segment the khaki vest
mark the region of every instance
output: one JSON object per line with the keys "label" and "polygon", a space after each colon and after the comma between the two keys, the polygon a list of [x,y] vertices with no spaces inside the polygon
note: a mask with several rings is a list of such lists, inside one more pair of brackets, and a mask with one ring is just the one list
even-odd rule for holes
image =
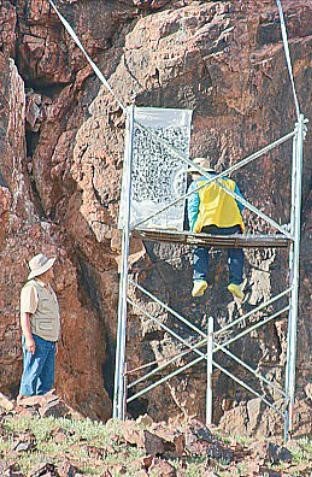
{"label": "khaki vest", "polygon": [[60,317],[58,301],[54,291],[51,293],[50,289],[41,285],[35,280],[31,280],[24,286],[34,286],[36,290],[38,299],[38,305],[34,314],[32,314],[30,320],[32,333],[46,340],[55,342],[59,339],[60,329]]}

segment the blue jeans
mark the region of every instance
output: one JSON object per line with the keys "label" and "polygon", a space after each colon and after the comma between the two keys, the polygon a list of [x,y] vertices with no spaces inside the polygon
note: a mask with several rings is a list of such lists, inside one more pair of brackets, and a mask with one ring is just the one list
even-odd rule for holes
{"label": "blue jeans", "polygon": [[[242,249],[235,249],[233,248],[228,250],[229,278],[229,282],[238,285],[242,283],[243,279],[243,273],[244,255]],[[208,269],[209,265],[209,248],[198,247],[194,251],[194,265],[193,280],[207,280]],[[226,236],[241,233],[241,229],[239,225],[227,228],[221,228],[214,226],[204,227],[202,232],[208,234]]]}
{"label": "blue jeans", "polygon": [[22,342],[23,346],[23,372],[20,387],[20,395],[26,396],[43,395],[52,389],[54,385],[55,365],[55,353],[56,347],[54,342],[45,340],[36,335],[33,335],[36,347],[33,355],[27,350],[25,337],[23,336]]}

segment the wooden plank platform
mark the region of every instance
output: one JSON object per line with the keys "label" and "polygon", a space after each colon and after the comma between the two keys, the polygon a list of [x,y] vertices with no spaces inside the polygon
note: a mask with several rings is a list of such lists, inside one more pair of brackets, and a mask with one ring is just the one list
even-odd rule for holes
{"label": "wooden plank platform", "polygon": [[217,248],[287,248],[289,244],[289,239],[282,235],[240,235],[222,236],[205,234],[203,233],[197,234],[187,231],[179,231],[159,229],[136,229],[131,232],[133,237],[148,241],[153,241],[183,244],[193,246],[209,247],[213,246]]}

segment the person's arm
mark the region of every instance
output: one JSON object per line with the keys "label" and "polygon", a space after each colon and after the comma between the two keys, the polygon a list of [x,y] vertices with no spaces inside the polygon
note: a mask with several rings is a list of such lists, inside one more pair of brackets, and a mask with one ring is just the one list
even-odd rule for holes
{"label": "person's arm", "polygon": [[35,342],[32,334],[31,327],[31,315],[36,311],[38,304],[38,298],[36,290],[34,286],[28,285],[22,289],[21,296],[21,324],[22,332],[25,338],[26,342],[26,347],[28,351],[34,354],[35,350]]}
{"label": "person's arm", "polygon": [[[196,192],[193,192],[189,197],[188,195],[187,207],[189,226],[189,228],[192,232],[198,216],[200,200],[199,195],[197,190]],[[194,181],[190,186],[189,188],[189,192],[191,192],[191,190],[196,188],[196,184]]]}
{"label": "person's arm", "polygon": [[21,326],[24,337],[25,337],[27,350],[31,353],[34,354],[36,346],[35,343],[31,330],[30,320],[31,314],[32,313],[27,313],[23,312],[21,315]]}
{"label": "person's arm", "polygon": [[[241,192],[237,184],[235,184],[235,187],[234,192],[239,196],[242,198],[244,198],[244,197]],[[236,202],[241,214],[244,209],[244,205],[240,202],[237,199]]]}

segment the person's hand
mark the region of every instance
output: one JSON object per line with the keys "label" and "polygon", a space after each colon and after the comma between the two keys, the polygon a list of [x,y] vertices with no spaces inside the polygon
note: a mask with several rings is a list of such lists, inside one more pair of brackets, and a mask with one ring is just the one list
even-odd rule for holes
{"label": "person's hand", "polygon": [[36,353],[35,352],[36,347],[35,342],[33,338],[33,337],[26,339],[26,347],[28,351],[32,354]]}
{"label": "person's hand", "polygon": [[58,355],[58,344],[56,341],[55,346],[55,355]]}

